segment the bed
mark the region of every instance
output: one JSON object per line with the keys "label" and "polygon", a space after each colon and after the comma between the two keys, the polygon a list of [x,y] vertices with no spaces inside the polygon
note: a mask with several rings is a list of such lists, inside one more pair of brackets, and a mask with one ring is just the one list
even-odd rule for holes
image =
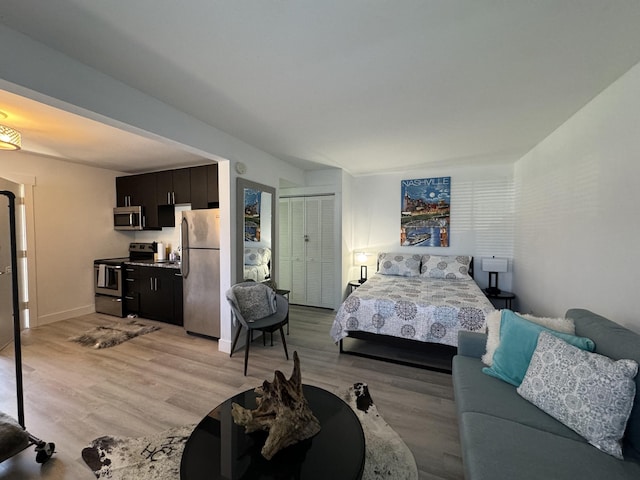
{"label": "bed", "polygon": [[343,339],[350,337],[385,342],[392,338],[411,343],[424,351],[428,348],[427,344],[435,344],[457,347],[458,330],[484,332],[486,327],[485,316],[496,309],[472,278],[472,256],[450,256],[397,253],[380,253],[378,259],[378,272],[351,293],[341,305],[334,320],[331,330],[333,340],[340,343],[341,351],[346,353],[343,346]]}
{"label": "bed", "polygon": [[263,245],[255,244],[255,242],[245,242],[244,255],[244,280],[253,280],[257,282],[261,282],[270,278],[270,271],[271,251],[269,247]]}

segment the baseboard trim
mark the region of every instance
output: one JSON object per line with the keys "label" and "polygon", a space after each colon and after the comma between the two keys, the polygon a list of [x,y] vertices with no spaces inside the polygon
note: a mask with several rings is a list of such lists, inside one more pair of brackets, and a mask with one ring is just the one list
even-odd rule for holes
{"label": "baseboard trim", "polygon": [[84,315],[90,314],[95,312],[95,304],[91,304],[85,306],[40,316],[35,320],[35,323],[33,318],[30,319],[30,327],[40,326],[71,318]]}
{"label": "baseboard trim", "polygon": [[225,353],[231,353],[231,349],[232,343],[230,340],[220,339],[218,341],[218,351]]}

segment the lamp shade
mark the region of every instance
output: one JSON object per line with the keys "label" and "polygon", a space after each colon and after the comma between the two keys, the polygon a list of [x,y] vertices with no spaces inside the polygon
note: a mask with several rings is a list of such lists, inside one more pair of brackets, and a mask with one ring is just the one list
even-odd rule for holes
{"label": "lamp shade", "polygon": [[366,264],[367,262],[367,254],[364,252],[356,252],[355,257],[357,263],[360,264]]}
{"label": "lamp shade", "polygon": [[0,124],[0,150],[21,150],[21,134],[16,130],[10,127]]}
{"label": "lamp shade", "polygon": [[482,270],[485,272],[494,272],[503,273],[508,271],[508,258],[498,258],[492,257],[494,258],[482,258]]}

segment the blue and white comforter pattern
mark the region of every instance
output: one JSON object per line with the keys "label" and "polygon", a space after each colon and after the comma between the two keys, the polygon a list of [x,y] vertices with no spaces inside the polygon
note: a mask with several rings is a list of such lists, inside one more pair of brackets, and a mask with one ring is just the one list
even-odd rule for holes
{"label": "blue and white comforter pattern", "polygon": [[486,328],[485,316],[495,309],[491,303],[473,280],[448,280],[419,277],[403,277],[376,274],[358,288],[343,302],[338,311],[331,330],[331,337],[337,342],[348,335],[349,331],[362,331],[428,342],[457,346],[457,336],[459,330],[484,332]]}

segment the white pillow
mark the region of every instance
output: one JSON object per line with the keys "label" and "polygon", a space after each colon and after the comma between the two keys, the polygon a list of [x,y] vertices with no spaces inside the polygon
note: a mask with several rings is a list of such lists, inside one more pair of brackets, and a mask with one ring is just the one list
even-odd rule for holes
{"label": "white pillow", "polygon": [[585,438],[588,442],[604,452],[623,460],[621,442],[633,405],[636,389],[634,378],[638,371],[638,364],[635,360],[625,359],[615,361],[605,356],[581,350],[546,332],[540,332],[538,343],[525,377],[517,392],[524,398]]}
{"label": "white pillow", "polygon": [[[482,362],[490,368],[493,364],[493,356],[500,343],[500,329],[502,314],[502,310],[496,310],[486,315],[487,335],[486,352],[481,358]],[[514,312],[519,316],[527,320],[550,329],[560,332],[575,335],[575,325],[573,320],[568,318],[535,317],[533,315]]]}

